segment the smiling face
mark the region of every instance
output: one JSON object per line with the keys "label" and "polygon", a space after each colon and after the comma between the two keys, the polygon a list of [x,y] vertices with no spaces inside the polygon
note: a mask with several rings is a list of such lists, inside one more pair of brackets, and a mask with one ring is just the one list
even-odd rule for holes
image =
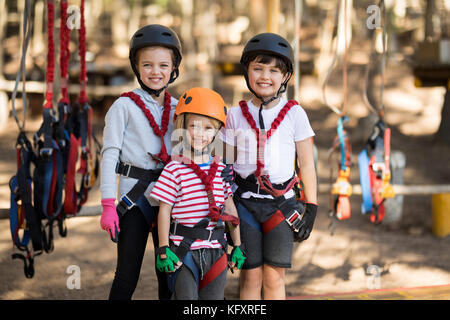
{"label": "smiling face", "polygon": [[284,75],[281,70],[277,66],[274,58],[271,62],[267,63],[262,63],[255,60],[250,62],[248,68],[248,74],[249,84],[256,94],[262,98],[267,99],[276,96],[283,82],[287,79],[288,75],[286,74]]}
{"label": "smiling face", "polygon": [[211,144],[217,132],[219,125],[219,121],[205,116],[189,113],[191,114],[186,114],[185,122],[185,127],[187,131],[187,141],[192,148],[196,151],[202,151],[210,144]]}
{"label": "smiling face", "polygon": [[158,90],[164,87],[169,82],[171,73],[174,69],[173,56],[172,50],[164,47],[147,47],[140,49],[137,53],[137,68],[142,82],[148,87],[154,90]]}

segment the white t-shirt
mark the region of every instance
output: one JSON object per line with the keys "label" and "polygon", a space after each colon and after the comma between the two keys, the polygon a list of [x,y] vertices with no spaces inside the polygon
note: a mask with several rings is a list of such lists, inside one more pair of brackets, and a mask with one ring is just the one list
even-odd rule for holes
{"label": "white t-shirt", "polygon": [[[129,97],[119,97],[113,104],[108,111],[105,117],[105,125],[103,133],[103,141],[101,171],[101,181],[100,188],[102,199],[111,198],[116,198],[116,182],[117,176],[115,172],[116,163],[120,160],[140,168],[147,169],[156,169],[156,163],[148,153],[156,154],[160,152],[161,146],[161,140],[153,131],[147,118],[142,110]],[[139,95],[146,106],[151,112],[158,126],[161,127],[161,120],[164,108],[155,101],[150,94],[139,88],[132,91]],[[172,97],[168,129],[164,137],[166,147],[169,154],[171,153],[171,135],[174,129],[173,120],[173,116],[178,100]],[[118,192],[119,199],[130,190],[138,180],[120,175]],[[158,202],[149,197],[149,192],[155,183],[153,181],[148,188],[146,194],[147,198],[152,206],[157,206]]]}
{"label": "white t-shirt", "polygon": [[[271,136],[267,142],[264,152],[264,172],[269,175],[270,181],[275,184],[283,183],[292,177],[295,169],[294,165],[296,148],[296,142],[307,139],[315,135],[311,127],[305,111],[301,106],[295,105],[289,110],[284,119],[276,130]],[[221,132],[221,139],[230,145],[237,147],[237,159],[232,168],[243,178],[246,178],[256,170],[257,141],[255,133],[243,115],[240,106],[229,108],[227,116],[226,125]],[[275,106],[269,109],[263,109],[262,114],[264,120],[264,124],[266,131],[270,128],[273,121],[287,102],[285,99],[280,99],[279,103]],[[259,107],[254,105],[251,101],[247,101],[249,111],[259,129]],[[288,198],[294,196],[292,189],[285,197]]]}
{"label": "white t-shirt", "polygon": [[[185,226],[192,227],[204,218],[208,216],[209,212],[209,203],[205,187],[201,180],[192,169],[177,161],[171,160],[165,167],[158,180],[151,191],[151,196],[172,206],[171,216],[173,220]],[[232,194],[229,184],[222,179],[221,172],[226,166],[220,162],[213,181],[213,195],[217,206],[224,205],[225,200]],[[191,244],[191,250],[203,248],[220,248],[222,247],[218,241],[197,240]],[[177,247],[184,238],[181,236],[176,236],[171,234],[169,237]],[[210,167],[209,163],[199,165],[202,170],[208,173]],[[210,221],[207,228],[209,230],[213,230],[218,223],[214,221]]]}

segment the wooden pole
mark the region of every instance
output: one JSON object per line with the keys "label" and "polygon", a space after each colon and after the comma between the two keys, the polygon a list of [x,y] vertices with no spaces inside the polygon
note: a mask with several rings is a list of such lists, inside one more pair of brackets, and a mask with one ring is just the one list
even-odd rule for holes
{"label": "wooden pole", "polygon": [[279,33],[279,19],[280,5],[280,1],[278,0],[269,0],[268,9],[267,31],[267,32],[278,33]]}

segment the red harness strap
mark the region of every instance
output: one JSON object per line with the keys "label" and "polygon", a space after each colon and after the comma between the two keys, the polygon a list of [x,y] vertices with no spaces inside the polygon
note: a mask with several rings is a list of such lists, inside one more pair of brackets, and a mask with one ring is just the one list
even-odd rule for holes
{"label": "red harness strap", "polygon": [[370,217],[370,221],[375,224],[381,223],[385,216],[385,201],[387,198],[391,198],[395,196],[395,192],[389,182],[391,177],[390,168],[390,142],[391,132],[390,128],[386,128],[384,132],[384,162],[374,154],[370,159],[369,164],[369,176],[372,198],[373,203]]}
{"label": "red harness strap", "polygon": [[[274,189],[267,175],[261,175],[264,168],[264,156],[266,143],[271,136],[276,130],[284,119],[287,113],[293,106],[298,105],[298,102],[294,100],[289,100],[281,110],[272,123],[270,128],[266,133],[261,133],[261,131],[256,125],[256,123],[249,111],[246,101],[240,101],[239,105],[243,114],[251,128],[254,130],[257,138],[257,167],[255,173],[254,173],[259,183],[261,188],[272,195],[276,198],[281,196],[293,188],[295,184],[299,183],[298,177],[296,175],[283,190]],[[262,224],[263,233],[265,234],[269,232],[279,224],[286,219],[281,211],[277,210],[269,219]]]}
{"label": "red harness strap", "polygon": [[86,33],[84,13],[84,6],[85,0],[81,0],[80,9],[81,18],[80,19],[80,28],[78,32],[79,34],[79,47],[80,67],[81,71],[80,72],[80,86],[81,84],[79,102],[81,106],[88,102],[86,91],[87,78],[86,59]]}
{"label": "red harness strap", "polygon": [[128,97],[133,100],[138,107],[143,111],[148,120],[151,127],[152,127],[153,131],[161,140],[162,144],[160,153],[152,156],[157,162],[160,161],[165,165],[171,161],[171,159],[167,152],[164,140],[164,136],[168,129],[169,120],[171,108],[170,102],[171,98],[170,94],[166,90],[165,94],[164,105],[164,109],[161,122],[161,130],[155,120],[150,110],[146,108],[145,104],[137,93],[131,92],[122,93],[120,97]]}
{"label": "red harness strap", "polygon": [[67,18],[68,20],[67,11],[68,4],[67,0],[61,0],[60,7],[60,62],[60,73],[61,87],[62,99],[59,101],[64,103],[69,104],[68,85],[68,69],[70,54],[69,47],[70,31],[67,25]]}
{"label": "red harness strap", "polygon": [[55,48],[54,39],[54,12],[55,10],[54,5],[54,1],[50,0],[47,3],[47,15],[48,45],[47,60],[46,81],[46,98],[44,108],[48,108],[52,109],[53,91],[54,70],[55,66],[55,61],[54,52]]}
{"label": "red harness strap", "polygon": [[81,143],[79,138],[77,139],[74,134],[70,134],[70,146],[67,165],[67,169],[65,191],[64,212],[67,214],[74,214],[78,211],[76,185],[75,178],[76,168],[76,164],[78,156],[78,151]]}
{"label": "red harness strap", "polygon": [[285,220],[286,219],[282,212],[279,210],[277,210],[268,220],[263,223],[262,224],[262,228],[263,234],[267,234],[268,233],[279,224]]}
{"label": "red harness strap", "polygon": [[[47,59],[46,82],[46,101],[43,107],[49,109],[53,109],[53,86],[55,63],[55,54],[54,31],[54,16],[55,8],[54,1],[48,1],[47,6],[47,15],[48,21],[47,25],[48,33],[48,48]],[[53,214],[53,201],[54,199],[57,176],[56,165],[56,156],[55,152],[51,155],[53,163],[53,171],[50,188],[49,195],[49,199],[46,210],[51,214]]]}
{"label": "red harness strap", "polygon": [[294,100],[289,100],[285,105],[280,111],[278,115],[272,123],[270,128],[267,132],[261,133],[261,131],[256,125],[256,123],[249,111],[247,103],[244,100],[239,102],[240,107],[243,114],[251,128],[254,130],[257,138],[257,167],[255,172],[255,176],[258,177],[262,175],[262,171],[264,168],[264,154],[265,146],[267,141],[276,130],[284,119],[287,113],[294,105],[298,105],[298,102]]}
{"label": "red harness strap", "polygon": [[194,162],[190,159],[179,155],[174,155],[173,158],[174,160],[178,161],[194,171],[194,172],[200,179],[205,186],[205,190],[207,194],[209,205],[209,215],[212,221],[218,221],[219,219],[231,222],[233,226],[237,226],[240,222],[239,218],[225,213],[217,205],[214,199],[213,190],[213,182],[218,168],[219,156],[214,157],[207,174]]}
{"label": "red harness strap", "polygon": [[223,253],[222,257],[217,260],[199,282],[199,291],[203,289],[205,287],[224,271],[226,270],[228,264],[227,255]]}

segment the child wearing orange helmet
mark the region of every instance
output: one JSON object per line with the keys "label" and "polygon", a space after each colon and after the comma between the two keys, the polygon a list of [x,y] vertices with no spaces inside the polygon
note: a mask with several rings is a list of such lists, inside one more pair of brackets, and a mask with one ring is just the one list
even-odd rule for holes
{"label": "child wearing orange helmet", "polygon": [[[150,195],[161,203],[158,217],[159,245],[157,249],[157,268],[170,274],[169,285],[173,293],[172,300],[223,300],[226,281],[226,271],[228,266],[231,270],[240,269],[246,258],[240,247],[239,219],[232,198],[232,192],[228,183],[220,176],[225,166],[217,157],[212,157],[213,142],[220,129],[225,125],[227,109],[221,96],[212,90],[204,88],[194,88],[185,92],[178,102],[175,113],[175,131],[181,139],[179,145],[173,148],[172,161],[166,165]],[[226,231],[230,233],[234,245],[230,261],[228,261]]]}

